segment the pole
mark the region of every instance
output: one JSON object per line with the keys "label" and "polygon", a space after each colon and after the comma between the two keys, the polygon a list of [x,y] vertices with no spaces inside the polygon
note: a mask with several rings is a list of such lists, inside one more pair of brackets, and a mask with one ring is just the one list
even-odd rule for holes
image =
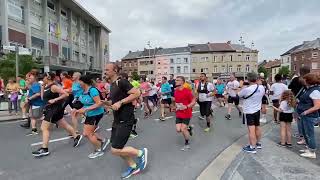
{"label": "pole", "polygon": [[19,48],[17,44],[16,47],[16,62],[15,60],[16,68],[16,77],[20,76],[19,75]]}

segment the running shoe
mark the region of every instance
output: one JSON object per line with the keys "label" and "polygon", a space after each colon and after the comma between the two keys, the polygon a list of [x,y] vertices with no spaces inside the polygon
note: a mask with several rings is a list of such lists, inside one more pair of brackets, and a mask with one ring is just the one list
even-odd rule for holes
{"label": "running shoe", "polygon": [[248,146],[243,147],[243,151],[250,153],[251,153],[255,154],[256,152],[256,148],[252,148],[250,145],[246,145]]}
{"label": "running shoe", "polygon": [[134,138],[138,137],[138,134],[136,134],[132,132],[131,133],[129,138],[131,139],[135,139]]}
{"label": "running shoe", "polygon": [[159,117],[160,122],[161,121],[165,121],[165,117]]}
{"label": "running shoe", "polygon": [[298,141],[297,144],[300,145],[306,145],[306,143],[304,139],[302,139]]}
{"label": "running shoe", "polygon": [[286,147],[286,144],[283,144],[280,142],[276,144],[280,147]]}
{"label": "running shoe", "polygon": [[49,155],[51,153],[47,150],[49,149],[40,148],[36,151],[32,152],[32,155],[36,157],[41,157]]}
{"label": "running shoe", "polygon": [[184,145],[181,149],[181,151],[186,151],[192,148],[190,146],[188,143],[188,145]]}
{"label": "running shoe", "polygon": [[210,128],[208,127],[204,129],[204,132],[209,132],[210,130]]}
{"label": "running shoe", "polygon": [[242,115],[242,112],[240,110],[239,112],[239,116],[241,119]]}
{"label": "running shoe", "polygon": [[88,158],[93,159],[101,156],[105,154],[104,153],[101,149],[97,149],[99,150],[96,150],[92,153],[88,155]]}
{"label": "running shoe", "polygon": [[78,135],[75,139],[74,137],[74,143],[73,147],[77,147],[80,143],[83,137],[82,135]]}
{"label": "running shoe", "polygon": [[315,127],[319,127],[319,124],[318,123],[313,126]]}
{"label": "running shoe", "polygon": [[148,149],[146,148],[145,148],[140,151],[142,151],[142,155],[139,157],[138,158],[138,163],[139,161],[138,167],[140,171],[144,170],[146,168],[147,164],[148,153]]}
{"label": "running shoe", "polygon": [[30,124],[28,123],[23,123],[25,124],[20,124],[20,126],[26,129],[29,129],[30,128]]}
{"label": "running shoe", "polygon": [[203,120],[206,119],[202,116],[198,116],[199,120]]}
{"label": "running shoe", "polygon": [[228,120],[231,120],[231,115],[228,114],[224,117]]}
{"label": "running shoe", "polygon": [[256,144],[256,149],[262,149],[262,144],[258,142]]}
{"label": "running shoe", "polygon": [[106,151],[105,150],[110,142],[110,139],[105,140],[101,141],[101,145],[102,151]]}
{"label": "running shoe", "polygon": [[122,179],[126,179],[131,177],[131,176],[136,174],[140,172],[140,169],[136,167],[136,168],[129,167],[122,173],[121,177]]}
{"label": "running shoe", "polygon": [[26,134],[26,136],[29,136],[38,135],[38,134],[37,130],[32,130],[32,131]]}
{"label": "running shoe", "polygon": [[287,143],[285,144],[287,148],[292,148],[293,147],[292,144],[289,144]]}
{"label": "running shoe", "polygon": [[193,136],[193,128],[191,124],[188,128],[188,129],[190,136]]}
{"label": "running shoe", "polygon": [[306,158],[316,159],[316,153],[314,152],[309,151],[311,150],[305,150],[307,151],[299,155]]}

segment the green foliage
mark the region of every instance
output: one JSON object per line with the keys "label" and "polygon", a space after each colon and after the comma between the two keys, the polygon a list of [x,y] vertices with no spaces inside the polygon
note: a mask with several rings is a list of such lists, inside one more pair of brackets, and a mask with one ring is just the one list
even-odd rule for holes
{"label": "green foliage", "polygon": [[132,72],[132,79],[138,81],[139,81],[140,77],[137,72]]}
{"label": "green foliage", "polygon": [[289,66],[282,66],[279,70],[278,74],[279,74],[283,76],[289,76],[291,72],[290,73]]}
{"label": "green foliage", "polygon": [[264,73],[264,76],[265,78],[269,77],[269,72],[268,71],[265,67],[261,66],[260,66],[258,70],[258,73]]}
{"label": "green foliage", "polygon": [[[6,54],[4,58],[1,60],[0,61],[0,75],[3,79],[7,80],[10,78],[14,78],[15,76],[16,69],[15,66],[15,61],[16,55],[13,53],[9,53],[11,54]],[[35,63],[30,55],[20,55],[19,58],[19,75],[26,75],[31,69],[35,68],[39,68],[39,65]]]}

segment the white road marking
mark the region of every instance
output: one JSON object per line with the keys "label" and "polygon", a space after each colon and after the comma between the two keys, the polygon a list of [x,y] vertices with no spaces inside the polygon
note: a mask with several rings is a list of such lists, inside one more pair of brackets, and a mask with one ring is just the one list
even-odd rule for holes
{"label": "white road marking", "polygon": [[[74,137],[69,136],[67,137],[65,137],[51,140],[48,142],[51,143],[61,141],[73,138]],[[39,142],[31,144],[31,146],[35,146],[42,145],[43,142]]]}
{"label": "white road marking", "polygon": [[[175,117],[176,116],[169,116],[164,118],[165,120],[168,119]],[[194,114],[199,112],[201,111],[193,111],[192,114]],[[159,121],[161,119],[154,119],[155,121]]]}
{"label": "white road marking", "polygon": [[106,129],[106,131],[111,131],[112,129],[113,128],[110,128]]}

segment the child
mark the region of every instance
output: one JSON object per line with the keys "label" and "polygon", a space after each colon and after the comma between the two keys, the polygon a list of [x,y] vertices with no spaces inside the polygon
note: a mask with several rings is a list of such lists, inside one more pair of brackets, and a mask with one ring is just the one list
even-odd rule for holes
{"label": "child", "polygon": [[279,108],[273,107],[276,111],[280,112],[279,121],[280,119],[280,137],[281,141],[278,144],[279,146],[284,147],[292,147],[291,140],[291,125],[293,117],[293,113],[294,109],[296,103],[295,98],[291,90],[287,90],[283,92],[281,98],[280,106]]}

